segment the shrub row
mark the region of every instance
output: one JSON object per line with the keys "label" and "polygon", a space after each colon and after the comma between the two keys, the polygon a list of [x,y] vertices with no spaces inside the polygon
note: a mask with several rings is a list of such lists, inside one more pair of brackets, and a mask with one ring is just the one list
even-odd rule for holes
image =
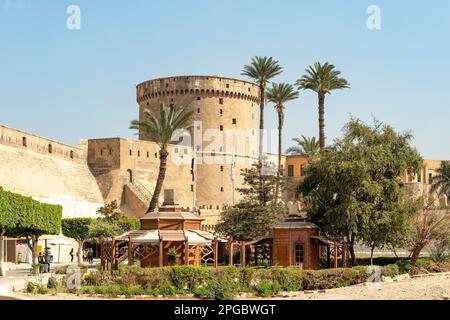
{"label": "shrub row", "polygon": [[[86,274],[83,281],[84,286],[81,293],[118,295],[157,294],[168,296],[181,293],[193,293],[200,297],[211,299],[231,299],[234,294],[241,292],[253,292],[261,296],[269,296],[282,291],[293,291],[327,289],[352,285],[367,281],[371,274],[366,266],[343,269],[309,270],[300,270],[296,268],[269,268],[265,269],[226,267],[222,267],[217,270],[205,267],[183,266],[177,266],[158,268],[143,268],[132,266],[118,270],[112,273],[96,271]],[[399,269],[397,265],[380,266],[382,275],[391,277],[399,274]]]}

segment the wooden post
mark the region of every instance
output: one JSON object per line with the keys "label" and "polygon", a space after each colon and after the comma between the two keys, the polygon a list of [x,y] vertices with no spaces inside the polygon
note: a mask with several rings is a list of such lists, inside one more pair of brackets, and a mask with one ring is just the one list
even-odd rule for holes
{"label": "wooden post", "polygon": [[185,265],[189,265],[189,245],[188,240],[185,240],[184,245],[184,263]]}
{"label": "wooden post", "polygon": [[159,267],[162,267],[164,262],[164,257],[163,250],[164,250],[163,246],[163,242],[161,238],[160,237],[159,244]]}
{"label": "wooden post", "polygon": [[231,241],[233,240],[229,241],[229,265],[232,266],[233,266],[233,241]]}
{"label": "wooden post", "polygon": [[246,243],[245,241],[241,241],[241,259],[240,257],[241,266],[244,267],[246,266]]}
{"label": "wooden post", "polygon": [[130,266],[134,264],[134,261],[133,250],[131,237],[129,237],[128,242],[128,265],[130,265]]}
{"label": "wooden post", "polygon": [[328,244],[326,245],[327,263],[327,268],[331,268],[331,260],[330,245]]}
{"label": "wooden post", "polygon": [[112,274],[115,267],[115,263],[116,257],[115,259],[116,253],[115,239],[116,238],[112,237],[112,244],[111,261],[111,272]]}
{"label": "wooden post", "polygon": [[214,267],[217,271],[218,265],[218,242],[217,238],[214,238]]}
{"label": "wooden post", "polygon": [[342,258],[343,268],[347,268],[347,245],[348,244],[344,243],[342,245]]}
{"label": "wooden post", "polygon": [[334,242],[334,268],[337,269],[338,267],[338,247],[336,242]]}

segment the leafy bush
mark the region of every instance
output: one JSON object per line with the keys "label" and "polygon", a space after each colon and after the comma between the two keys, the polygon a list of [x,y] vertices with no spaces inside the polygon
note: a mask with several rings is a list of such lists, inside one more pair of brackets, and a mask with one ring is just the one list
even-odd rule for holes
{"label": "leafy bush", "polygon": [[411,267],[411,263],[409,259],[400,259],[395,262],[395,265],[397,265],[399,269],[399,273],[407,273],[410,271]]}
{"label": "leafy bush", "polygon": [[166,281],[159,289],[158,293],[164,296],[171,296],[176,294],[177,292],[177,288],[168,281]]}
{"label": "leafy bush", "polygon": [[281,289],[281,285],[275,280],[276,281],[262,280],[256,288],[256,292],[258,296],[265,297],[271,296],[278,293]]}
{"label": "leafy bush", "polygon": [[173,246],[171,249],[170,247],[167,253],[167,256],[168,264],[171,266],[175,265],[177,261],[178,255],[176,250]]}
{"label": "leafy bush", "polygon": [[299,291],[302,286],[302,273],[297,271],[299,269],[289,268],[276,268],[272,270],[274,278],[281,286],[281,290],[286,291]]}
{"label": "leafy bush", "polygon": [[217,279],[209,279],[204,287],[198,287],[193,290],[194,294],[202,298],[212,299],[219,300],[232,300],[233,296],[233,290],[224,283],[219,282]]}
{"label": "leafy bush", "polygon": [[34,293],[36,289],[36,285],[32,282],[27,282],[26,288],[26,292],[29,293]]}
{"label": "leafy bush", "polygon": [[381,274],[386,277],[392,277],[396,276],[400,274],[400,272],[399,268],[397,264],[391,264],[389,265],[388,265],[381,267]]}
{"label": "leafy bush", "polygon": [[50,277],[47,282],[47,288],[50,289],[56,289],[57,287],[57,279],[54,277]]}
{"label": "leafy bush", "polygon": [[170,277],[173,283],[178,289],[191,291],[195,288],[201,285],[206,281],[213,277],[212,273],[210,269],[206,267],[184,266],[175,266],[170,269]]}
{"label": "leafy bush", "polygon": [[37,284],[36,290],[37,294],[41,294],[43,295],[48,293],[48,289],[44,286],[40,284],[38,286]]}

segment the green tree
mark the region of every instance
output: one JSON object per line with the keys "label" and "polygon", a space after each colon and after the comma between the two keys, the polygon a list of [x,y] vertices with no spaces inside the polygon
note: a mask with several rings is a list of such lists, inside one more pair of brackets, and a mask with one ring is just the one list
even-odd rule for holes
{"label": "green tree", "polygon": [[286,150],[286,153],[296,155],[301,155],[310,156],[318,152],[319,150],[319,141],[315,138],[317,137],[306,137],[302,134],[301,138],[293,138],[292,141],[293,141],[298,145],[290,147]]}
{"label": "green tree", "polygon": [[64,236],[71,238],[77,241],[78,245],[77,254],[77,258],[78,264],[82,264],[82,251],[84,242],[90,238],[90,226],[96,221],[91,218],[69,218],[62,220],[62,232]]}
{"label": "green tree", "polygon": [[[284,124],[285,110],[285,104],[290,101],[294,100],[298,98],[299,94],[294,88],[291,84],[284,83],[278,84],[274,83],[271,88],[267,92],[267,99],[271,102],[275,104],[275,110],[277,111],[278,119],[278,164],[277,177],[279,177],[283,174],[281,168],[282,146],[282,132]],[[277,182],[276,186],[275,197],[275,202],[277,202],[279,191],[279,185]]]}
{"label": "green tree", "polygon": [[433,175],[432,184],[430,189],[430,193],[437,193],[439,197],[440,196],[445,196],[448,200],[450,197],[450,162],[446,161],[442,161],[440,167],[437,171],[437,173],[434,177]]}
{"label": "green tree", "polygon": [[254,56],[251,60],[250,64],[244,66],[242,71],[242,75],[246,76],[254,80],[259,87],[260,107],[259,130],[260,128],[259,143],[259,156],[260,162],[262,157],[263,149],[263,141],[264,119],[264,110],[266,99],[266,88],[269,81],[276,76],[282,73],[283,69],[279,64],[279,62],[271,57]]}
{"label": "green tree", "polygon": [[406,198],[403,183],[400,178],[404,172],[416,173],[420,171],[422,159],[416,150],[409,145],[412,137],[409,133],[402,134],[398,133],[391,127],[378,122],[372,127],[365,124],[358,120],[352,119],[346,124],[344,136],[332,145],[323,149],[310,159],[307,169],[308,174],[304,180],[299,184],[298,191],[302,194],[305,207],[310,219],[321,227],[323,233],[339,241],[345,241],[351,245],[351,256],[354,264],[356,260],[352,249],[356,239],[364,242],[373,248],[380,247],[399,238],[399,234],[404,233],[407,223],[417,212],[417,200]]}
{"label": "green tree", "polygon": [[169,144],[176,139],[177,135],[186,125],[193,113],[194,112],[185,112],[183,108],[179,107],[167,107],[163,104],[160,104],[159,117],[154,113],[149,110],[145,110],[144,112],[142,121],[134,120],[131,123],[130,129],[134,129],[138,130],[140,135],[145,139],[156,142],[160,148],[159,155],[160,161],[159,172],[156,184],[147,213],[148,212],[154,212],[157,207],[165,176],[167,166],[168,148]]}
{"label": "green tree", "polygon": [[323,64],[316,62],[314,66],[310,66],[305,70],[306,74],[302,76],[302,78],[296,81],[299,89],[306,90],[311,90],[317,93],[318,97],[319,125],[319,144],[320,148],[325,148],[325,123],[324,119],[325,109],[325,98],[326,94],[331,94],[332,90],[350,88],[350,86],[346,79],[340,77],[341,72],[335,69],[335,66],[327,62]]}
{"label": "green tree", "polygon": [[59,234],[61,229],[62,207],[59,205],[46,204],[18,194],[6,191],[0,188],[0,224],[1,234],[9,236],[24,237],[32,240],[32,246],[31,244],[33,265],[38,265],[38,259],[37,250],[39,237],[45,234],[50,235]]}
{"label": "green tree", "polygon": [[215,226],[218,233],[239,241],[246,241],[258,238],[264,236],[271,228],[276,223],[286,215],[287,211],[286,207],[280,203],[274,203],[275,196],[276,184],[281,183],[280,179],[272,175],[261,175],[261,169],[259,164],[255,164],[251,169],[244,169],[242,174],[244,178],[244,184],[242,188],[236,188],[243,196],[242,200],[234,206],[226,208],[222,214],[219,223]]}

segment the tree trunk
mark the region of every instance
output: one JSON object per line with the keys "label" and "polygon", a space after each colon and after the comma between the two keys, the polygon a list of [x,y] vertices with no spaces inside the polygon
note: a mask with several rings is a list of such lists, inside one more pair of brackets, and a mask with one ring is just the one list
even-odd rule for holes
{"label": "tree trunk", "polygon": [[6,269],[4,265],[4,238],[5,230],[0,229],[0,277],[5,276],[6,276]]}
{"label": "tree trunk", "polygon": [[32,237],[31,235],[32,243],[32,264],[34,269],[34,273],[38,274],[39,273],[39,269],[38,252],[37,254],[38,246],[38,241],[39,237],[35,235],[33,235]]}
{"label": "tree trunk", "polygon": [[77,255],[77,259],[78,265],[81,265],[82,263],[82,252],[84,241],[77,241],[78,243]]}
{"label": "tree trunk", "polygon": [[261,82],[260,85],[260,104],[259,133],[259,141],[258,160],[260,180],[259,183],[260,190],[259,192],[260,204],[264,206],[263,191],[263,185],[262,172],[263,166],[262,162],[263,148],[263,144],[264,122],[264,116],[265,96],[266,82]]}
{"label": "tree trunk", "polygon": [[281,167],[282,146],[282,130],[284,122],[284,115],[282,110],[278,110],[278,139],[278,163],[277,178],[276,185],[274,202],[275,204],[278,202],[279,190],[279,183],[280,185],[279,179],[282,174]]}
{"label": "tree trunk", "polygon": [[158,204],[160,195],[165,177],[167,162],[168,153],[166,149],[161,149],[159,153],[160,155],[160,162],[159,173],[157,181],[147,213],[150,212],[154,212]]}
{"label": "tree trunk", "polygon": [[353,266],[356,266],[357,264],[356,257],[354,249],[355,236],[356,235],[352,234],[351,239],[349,243],[349,248],[351,260]]}
{"label": "tree trunk", "polygon": [[260,131],[259,140],[259,158],[261,162],[261,160],[263,152],[263,141],[264,121],[264,115],[265,99],[265,95],[266,85],[263,81],[260,85],[260,100],[261,98],[260,105],[260,116],[259,127]]}
{"label": "tree trunk", "polygon": [[324,108],[325,94],[323,93],[319,93],[318,95],[319,103],[318,107],[319,115],[319,144],[322,150],[325,146],[325,130],[324,115],[325,111]]}
{"label": "tree trunk", "polygon": [[412,251],[411,260],[410,258],[411,265],[413,265],[415,266],[422,250],[425,246],[427,244],[423,243],[419,243],[421,244],[417,244]]}

